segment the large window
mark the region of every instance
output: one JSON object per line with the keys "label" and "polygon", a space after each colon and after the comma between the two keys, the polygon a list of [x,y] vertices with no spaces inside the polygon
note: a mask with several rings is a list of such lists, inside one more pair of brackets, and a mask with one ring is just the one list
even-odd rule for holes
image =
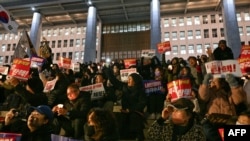
{"label": "large window", "polygon": [[187,25],[192,25],[192,18],[191,17],[187,17]]}
{"label": "large window", "polygon": [[170,39],[170,37],[169,32],[165,32],[164,35],[164,39],[165,41],[169,41]]}
{"label": "large window", "polygon": [[247,11],[245,14],[244,12],[244,17],[245,21],[250,21],[250,15]]}
{"label": "large window", "polygon": [[221,37],[224,37],[224,28],[220,28],[220,31]]}
{"label": "large window", "polygon": [[209,38],[209,30],[208,29],[204,29],[204,38]]}
{"label": "large window", "polygon": [[184,26],[184,19],[185,18],[181,17],[179,19],[179,26]]}
{"label": "large window", "polygon": [[236,13],[237,21],[241,21],[242,19],[241,18],[241,14],[240,13]]}
{"label": "large window", "polygon": [[193,39],[193,31],[192,30],[188,30],[188,39]]}
{"label": "large window", "polygon": [[81,43],[80,44],[80,39],[76,39],[76,47],[79,47]]}
{"label": "large window", "polygon": [[70,39],[70,47],[73,47],[74,45],[74,39]]}
{"label": "large window", "polygon": [[172,32],[172,40],[177,40],[177,32]]}
{"label": "large window", "polygon": [[202,54],[203,53],[202,49],[202,45],[201,44],[197,44],[196,47],[196,49],[197,53]]}
{"label": "large window", "polygon": [[196,36],[195,34],[196,38],[197,39],[201,39],[201,30],[196,30],[195,32]]}
{"label": "large window", "polygon": [[180,31],[180,40],[185,40],[185,31]]}
{"label": "large window", "polygon": [[61,48],[61,42],[63,41],[59,40],[58,41],[57,47],[60,48]]}
{"label": "large window", "polygon": [[199,16],[195,16],[194,19],[195,24],[194,22],[195,25],[200,25],[200,17]]}
{"label": "large window", "polygon": [[174,27],[177,25],[176,22],[176,18],[172,18],[171,21],[171,26],[175,26]]}
{"label": "large window", "polygon": [[194,54],[194,45],[189,45],[188,48],[188,53],[190,54]]}
{"label": "large window", "polygon": [[203,15],[202,18],[203,16],[203,24],[208,24],[208,19],[207,15]]}
{"label": "large window", "polygon": [[56,41],[52,41],[52,46],[50,47],[55,48]]}
{"label": "large window", "polygon": [[216,20],[215,15],[211,15],[211,23],[216,23]]}
{"label": "large window", "polygon": [[2,52],[5,52],[6,50],[6,44],[2,44]]}
{"label": "large window", "polygon": [[173,55],[177,55],[178,53],[178,46],[174,45],[176,46],[172,46],[172,53]]}
{"label": "large window", "polygon": [[223,19],[222,14],[219,14],[219,22],[222,23],[223,23]]}
{"label": "large window", "polygon": [[239,27],[239,33],[241,37],[243,34],[243,27]]}
{"label": "large window", "polygon": [[247,26],[246,28],[247,36],[250,36],[250,26]]}
{"label": "large window", "polygon": [[67,41],[69,40],[64,40],[64,42],[63,47],[67,47]]}
{"label": "large window", "polygon": [[187,50],[186,52],[186,46],[185,45],[181,45],[180,48],[181,49],[180,52],[182,54],[186,54]]}
{"label": "large window", "polygon": [[213,38],[217,38],[218,37],[217,34],[217,29],[215,28],[216,29],[212,29],[212,36]]}

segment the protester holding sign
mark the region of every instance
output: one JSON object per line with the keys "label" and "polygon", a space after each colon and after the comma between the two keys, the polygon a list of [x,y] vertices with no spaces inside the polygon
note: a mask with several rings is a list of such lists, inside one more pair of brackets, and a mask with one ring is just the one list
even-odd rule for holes
{"label": "protester holding sign", "polygon": [[[202,100],[207,103],[207,110],[205,113],[207,114],[206,118],[210,115],[215,113],[217,114],[230,115],[232,116],[237,114],[236,112],[240,110],[245,110],[242,105],[246,104],[246,94],[245,92],[233,75],[229,74],[226,75],[226,79],[224,78],[215,78],[210,74],[206,74],[203,81],[202,85],[199,88],[199,95],[201,99]],[[206,120],[203,124],[204,129],[208,140],[211,141],[219,140],[220,138],[217,127],[219,125],[212,124],[210,120]]]}
{"label": "protester holding sign", "polygon": [[65,129],[65,134],[62,136],[72,137],[75,139],[83,139],[83,133],[84,135],[83,127],[87,120],[86,119],[88,113],[91,107],[90,94],[87,92],[81,92],[76,84],[72,84],[67,87],[67,96],[68,100],[63,103],[57,105],[53,107],[52,111],[55,113],[55,119],[54,123],[56,124],[56,134],[59,134],[61,129]]}
{"label": "protester holding sign", "polygon": [[110,68],[105,68],[105,70],[106,77],[107,75],[109,79],[116,89],[118,89],[122,90],[123,96],[122,94],[122,98],[121,121],[121,127],[120,131],[121,135],[121,138],[130,138],[134,139],[136,138],[140,141],[144,141],[144,134],[143,132],[145,120],[144,117],[144,113],[143,111],[146,105],[147,100],[143,85],[142,78],[139,74],[135,73],[130,74],[128,77],[128,82],[124,83],[116,79],[112,72]]}

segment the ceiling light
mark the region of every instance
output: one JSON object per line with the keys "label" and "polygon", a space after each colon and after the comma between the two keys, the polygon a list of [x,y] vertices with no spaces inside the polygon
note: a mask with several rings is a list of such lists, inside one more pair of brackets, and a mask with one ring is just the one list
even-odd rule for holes
{"label": "ceiling light", "polygon": [[34,7],[32,7],[31,10],[34,11],[37,9]]}

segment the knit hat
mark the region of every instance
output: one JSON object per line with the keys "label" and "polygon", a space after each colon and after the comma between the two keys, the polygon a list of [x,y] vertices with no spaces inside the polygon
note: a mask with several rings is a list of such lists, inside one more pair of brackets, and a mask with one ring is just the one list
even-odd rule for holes
{"label": "knit hat", "polygon": [[42,92],[44,88],[43,84],[40,78],[36,77],[28,79],[27,83],[30,88],[31,88],[33,92],[38,93]]}

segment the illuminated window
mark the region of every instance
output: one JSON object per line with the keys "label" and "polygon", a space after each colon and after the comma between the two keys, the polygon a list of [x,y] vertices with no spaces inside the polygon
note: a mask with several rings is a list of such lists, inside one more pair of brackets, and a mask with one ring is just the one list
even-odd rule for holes
{"label": "illuminated window", "polygon": [[248,13],[244,13],[244,17],[245,21],[250,21],[250,14]]}
{"label": "illuminated window", "polygon": [[180,18],[179,19],[179,26],[184,26],[184,18],[182,17]]}
{"label": "illuminated window", "polygon": [[188,30],[188,39],[193,39],[193,31],[192,30]]}
{"label": "illuminated window", "polygon": [[172,18],[171,21],[171,26],[176,26],[176,18]]}
{"label": "illuminated window", "polygon": [[178,46],[172,46],[172,53],[173,55],[177,55],[178,53]]}
{"label": "illuminated window", "polygon": [[211,23],[216,23],[215,15],[211,15]]}
{"label": "illuminated window", "polygon": [[177,32],[172,32],[172,40],[177,40]]}
{"label": "illuminated window", "polygon": [[200,17],[199,16],[195,16],[194,19],[195,25],[200,25]]}
{"label": "illuminated window", "polygon": [[187,25],[192,25],[192,18],[191,17],[187,17]]}
{"label": "illuminated window", "polygon": [[201,39],[201,30],[197,30],[195,31],[196,37],[196,39]]}
{"label": "illuminated window", "polygon": [[164,27],[169,27],[169,20],[168,19],[164,19]]}
{"label": "illuminated window", "polygon": [[204,15],[203,18],[203,24],[208,24],[208,19],[207,15]]}
{"label": "illuminated window", "polygon": [[185,40],[185,31],[180,31],[180,40]]}
{"label": "illuminated window", "polygon": [[181,49],[180,52],[182,54],[186,54],[187,50],[186,52],[186,46],[185,45],[181,45],[180,48]]}
{"label": "illuminated window", "polygon": [[239,27],[239,32],[241,37],[243,34],[243,27]]}
{"label": "illuminated window", "polygon": [[189,45],[188,48],[188,53],[190,54],[194,54],[194,45]]}
{"label": "illuminated window", "polygon": [[165,32],[164,35],[164,39],[165,41],[169,41],[170,39],[170,37],[169,32]]}
{"label": "illuminated window", "polygon": [[250,34],[250,26],[248,26],[246,27],[247,35],[248,37]]}
{"label": "illuminated window", "polygon": [[241,21],[241,14],[239,13],[236,14],[237,20],[237,21]]}
{"label": "illuminated window", "polygon": [[217,37],[217,29],[212,29],[212,37],[215,38]]}
{"label": "illuminated window", "polygon": [[202,50],[202,45],[201,44],[197,44],[196,47],[197,54],[198,53],[202,54],[200,53],[204,52]]}

